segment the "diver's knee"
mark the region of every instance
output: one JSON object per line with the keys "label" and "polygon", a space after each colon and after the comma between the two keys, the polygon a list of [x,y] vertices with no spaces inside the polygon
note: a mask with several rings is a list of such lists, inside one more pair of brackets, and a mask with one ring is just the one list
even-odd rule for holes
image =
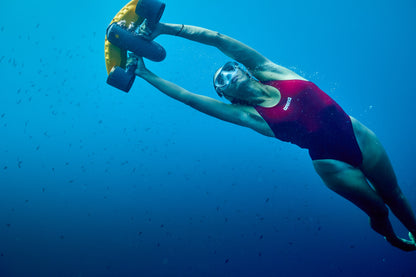
{"label": "diver's knee", "polygon": [[405,200],[405,197],[401,190],[397,185],[395,188],[387,192],[384,192],[382,196],[384,201],[389,205],[394,205],[395,203],[399,203]]}
{"label": "diver's knee", "polygon": [[387,207],[384,203],[378,203],[380,204],[376,207],[368,211],[367,214],[369,215],[370,219],[379,220],[383,219],[388,218],[389,213],[389,209]]}
{"label": "diver's knee", "polygon": [[387,237],[391,236],[390,232],[387,231],[385,227],[390,225],[388,216],[389,212],[388,208],[385,206],[382,208],[377,210],[370,213],[368,213],[369,217],[370,225],[372,229],[386,237]]}

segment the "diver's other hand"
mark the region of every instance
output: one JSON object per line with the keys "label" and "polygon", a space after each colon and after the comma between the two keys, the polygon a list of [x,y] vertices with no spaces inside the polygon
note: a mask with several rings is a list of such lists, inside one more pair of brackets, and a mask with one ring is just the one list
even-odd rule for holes
{"label": "diver's other hand", "polygon": [[153,40],[157,37],[162,34],[177,36],[180,33],[184,32],[184,25],[182,24],[178,24],[162,23],[160,22],[151,28],[149,28],[147,23],[145,21],[141,26],[139,32],[145,39],[149,40]]}
{"label": "diver's other hand", "polygon": [[127,68],[133,65],[136,65],[136,70],[135,68],[134,74],[140,77],[143,77],[143,74],[149,71],[148,70],[147,68],[146,68],[142,57],[138,56],[133,53],[129,53],[126,63],[126,66]]}
{"label": "diver's other hand", "polygon": [[163,33],[164,27],[165,27],[163,23],[158,23],[154,26],[151,28],[149,28],[149,25],[146,20],[140,27],[139,32],[139,34],[145,38],[147,40],[153,40],[157,37]]}
{"label": "diver's other hand", "polygon": [[128,56],[126,63],[126,66],[127,68],[131,66],[132,65],[137,64],[137,59],[138,61],[139,56],[138,56],[133,53],[129,53]]}
{"label": "diver's other hand", "polygon": [[135,74],[140,77],[142,77],[147,73],[149,72],[145,65],[142,57],[137,57],[137,67],[135,71]]}

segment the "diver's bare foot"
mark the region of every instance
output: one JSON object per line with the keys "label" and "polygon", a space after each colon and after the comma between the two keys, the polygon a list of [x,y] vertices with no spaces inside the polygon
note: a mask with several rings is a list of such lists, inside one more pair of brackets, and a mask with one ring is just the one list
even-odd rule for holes
{"label": "diver's bare foot", "polygon": [[410,240],[401,239],[401,238],[388,239],[386,238],[387,241],[392,245],[404,251],[410,252],[411,251],[415,251],[416,249],[416,242],[414,237],[410,232],[409,235]]}
{"label": "diver's bare foot", "polygon": [[408,235],[411,241],[415,244],[416,244],[415,236],[410,232],[409,231]]}

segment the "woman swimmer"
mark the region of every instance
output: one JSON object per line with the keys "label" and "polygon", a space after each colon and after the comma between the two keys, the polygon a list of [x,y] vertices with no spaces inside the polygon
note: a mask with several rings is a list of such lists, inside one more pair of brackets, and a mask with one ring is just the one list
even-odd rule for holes
{"label": "woman swimmer", "polygon": [[[227,104],[211,98],[195,94],[159,77],[146,68],[141,57],[131,56],[128,63],[137,62],[138,66],[135,74],[142,78],[167,95],[213,117],[252,129],[263,135],[294,143],[303,148],[308,148],[315,170],[329,188],[352,202],[365,212],[369,217],[371,227],[391,244],[405,251],[416,251],[416,219],[408,202],[398,185],[395,174],[386,152],[374,133],[357,120],[349,116],[327,95],[314,84],[288,69],[273,63],[255,50],[228,36],[201,27],[159,23],[152,33],[144,33],[151,40],[161,34],[174,35],[215,47],[231,58],[239,62],[228,62],[214,74],[214,87],[219,96],[228,99],[232,104]],[[410,240],[402,239],[396,236],[388,216],[389,210],[387,206],[408,230]],[[239,63],[243,64],[246,70]]]}

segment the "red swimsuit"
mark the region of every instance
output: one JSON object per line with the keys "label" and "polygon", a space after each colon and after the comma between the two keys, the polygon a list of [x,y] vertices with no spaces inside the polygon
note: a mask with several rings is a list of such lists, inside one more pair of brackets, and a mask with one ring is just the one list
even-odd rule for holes
{"label": "red swimsuit", "polygon": [[283,141],[294,143],[302,148],[309,148],[309,153],[312,160],[325,159],[333,159],[342,161],[350,164],[358,168],[362,162],[362,154],[355,137],[350,118],[342,109],[339,105],[313,83],[308,81],[298,80],[286,80],[282,81],[271,81],[263,83],[272,86],[278,89],[281,94],[281,100],[276,106],[268,108],[257,106],[254,107],[268,124],[274,133],[275,137]]}

